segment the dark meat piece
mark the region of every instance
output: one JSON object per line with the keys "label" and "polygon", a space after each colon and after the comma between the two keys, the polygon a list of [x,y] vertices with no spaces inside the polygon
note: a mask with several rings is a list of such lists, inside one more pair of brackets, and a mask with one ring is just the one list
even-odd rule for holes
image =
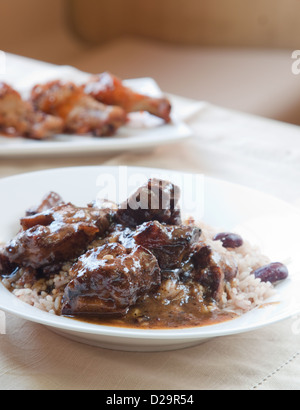
{"label": "dark meat piece", "polygon": [[120,107],[107,106],[97,101],[90,96],[85,94],[82,88],[70,82],[64,83],[60,81],[54,81],[43,85],[38,85],[33,88],[31,98],[33,103],[36,108],[48,114],[51,114],[59,117],[63,120],[65,132],[80,134],[91,134],[97,136],[109,136],[115,134],[118,128],[126,123],[127,120],[125,111]]}
{"label": "dark meat piece", "polygon": [[8,257],[5,253],[5,252],[4,248],[0,248],[0,276],[9,276],[17,269],[17,265],[13,263],[11,263]]}
{"label": "dark meat piece", "polygon": [[139,227],[133,237],[136,243],[150,250],[155,255],[158,260],[160,268],[164,270],[178,269],[182,268],[185,263],[190,257],[192,250],[192,245],[196,244],[199,240],[201,235],[201,229],[188,226],[166,226],[156,221],[145,223]]}
{"label": "dark meat piece", "polygon": [[133,230],[127,228],[122,230],[118,227],[119,231],[112,235],[111,239],[120,243],[129,249],[136,245],[140,245],[152,252],[157,259],[161,270],[162,279],[173,278],[179,281],[200,283],[204,288],[207,296],[219,302],[225,289],[225,284],[236,277],[238,270],[236,262],[229,252],[224,256],[215,251],[205,243],[200,241],[201,235],[201,229],[191,225],[187,226],[180,225],[176,226],[166,225],[155,221],[153,222],[147,222]]}
{"label": "dark meat piece", "polygon": [[63,123],[60,118],[34,110],[33,106],[28,101],[23,101],[21,95],[7,84],[0,82],[0,131],[10,136],[21,136],[34,139],[44,139],[52,136],[55,134],[62,132],[63,127]]}
{"label": "dark meat piece", "polygon": [[142,223],[154,220],[171,225],[177,225],[181,224],[181,213],[178,204],[180,197],[180,188],[169,182],[156,179],[150,179],[147,184],[144,185],[135,192],[132,196],[119,206],[119,209],[116,215],[117,221],[118,221],[126,226],[134,227],[142,224]]}
{"label": "dark meat piece", "polygon": [[[205,288],[207,295],[219,301],[223,293],[226,281],[231,281],[237,274],[237,265],[233,257],[228,253],[225,257],[217,252],[213,251],[211,247],[200,241],[201,233],[201,229],[191,226],[175,226],[163,225],[155,221],[146,223],[138,227],[136,231],[132,233],[132,239],[138,244],[150,250],[157,258],[161,269],[163,278],[167,278],[170,271],[176,271],[178,279],[184,281],[191,280],[202,284]],[[119,236],[126,244],[126,240],[130,244],[128,233]]]}
{"label": "dark meat piece", "polygon": [[205,287],[207,296],[214,298],[216,301],[220,301],[225,288],[226,281],[230,281],[235,278],[238,272],[238,268],[234,259],[231,255],[227,254],[226,257],[221,255],[217,252],[213,251],[211,247],[200,241],[194,248],[194,252],[192,256],[192,261],[195,268],[190,278]]}
{"label": "dark meat piece", "polygon": [[66,287],[63,300],[62,315],[83,315],[87,314],[100,315],[122,315],[126,314],[130,306],[134,305],[141,296],[148,293],[161,283],[160,270],[156,259],[149,251],[141,247],[136,247],[130,252],[125,249],[121,244],[110,244],[88,251],[84,256],[80,257],[78,262],[71,268],[71,274],[75,277]]}
{"label": "dark meat piece", "polygon": [[50,192],[49,194],[44,197],[42,201],[39,205],[29,209],[26,213],[26,216],[32,216],[46,211],[56,206],[64,204],[64,202],[60,195],[54,192]]}
{"label": "dark meat piece", "polygon": [[107,72],[92,77],[85,87],[85,92],[104,104],[111,105],[116,105],[122,107],[127,113],[131,112],[146,111],[153,115],[163,119],[167,123],[171,121],[170,115],[171,111],[171,102],[166,98],[154,98],[134,92],[123,84],[121,80],[115,76]]}
{"label": "dark meat piece", "polygon": [[29,266],[35,268],[39,268],[69,260],[79,256],[96,237],[104,234],[110,226],[110,216],[105,212],[100,210],[88,208],[78,208],[71,204],[65,204],[51,209],[43,213],[38,214],[21,219],[21,224],[23,229],[6,247],[4,251],[10,262],[22,266]]}

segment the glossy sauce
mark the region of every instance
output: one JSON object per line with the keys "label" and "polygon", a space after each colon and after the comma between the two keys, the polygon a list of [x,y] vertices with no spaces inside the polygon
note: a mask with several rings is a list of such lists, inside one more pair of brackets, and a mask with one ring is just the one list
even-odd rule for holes
{"label": "glossy sauce", "polygon": [[153,295],[137,303],[134,307],[130,308],[127,314],[123,317],[100,317],[92,316],[72,317],[73,319],[99,325],[118,327],[141,329],[178,329],[209,326],[229,321],[240,316],[232,312],[223,311],[212,305],[208,306],[205,302],[200,302],[192,298],[187,303],[173,302],[166,304],[159,303]]}

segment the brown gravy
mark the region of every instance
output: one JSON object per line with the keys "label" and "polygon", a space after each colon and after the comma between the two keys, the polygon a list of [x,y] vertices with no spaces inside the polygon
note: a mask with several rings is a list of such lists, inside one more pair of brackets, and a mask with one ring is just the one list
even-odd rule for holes
{"label": "brown gravy", "polygon": [[93,324],[117,327],[141,329],[178,329],[209,326],[229,321],[238,317],[236,313],[223,311],[215,306],[207,306],[204,302],[200,302],[195,300],[191,300],[187,303],[180,305],[180,303],[172,302],[167,305],[162,304],[157,302],[154,297],[149,297],[145,300],[141,300],[138,304],[131,308],[125,316],[121,317],[100,317],[92,316],[72,317],[73,319],[82,321]]}

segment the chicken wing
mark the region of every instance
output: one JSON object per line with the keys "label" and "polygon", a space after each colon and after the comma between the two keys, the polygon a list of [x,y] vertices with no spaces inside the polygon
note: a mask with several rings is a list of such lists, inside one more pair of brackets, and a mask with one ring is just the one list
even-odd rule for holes
{"label": "chicken wing", "polygon": [[164,120],[166,123],[170,122],[171,105],[169,100],[165,98],[154,98],[134,92],[129,88],[125,86],[119,78],[107,72],[95,76],[94,75],[86,85],[85,90],[87,94],[92,96],[97,100],[108,105],[116,105],[122,107],[127,113],[132,112],[145,111]]}
{"label": "chicken wing", "polygon": [[109,136],[114,135],[118,128],[125,124],[127,120],[126,113],[122,108],[114,106],[107,106],[97,101],[90,96],[85,94],[84,89],[70,82],[65,83],[58,80],[41,85],[36,85],[32,91],[31,100],[36,108],[48,114],[56,115],[62,119],[64,123],[64,130],[69,133],[84,134],[91,134],[97,136]]}
{"label": "chicken wing", "polygon": [[30,102],[24,101],[19,93],[6,83],[0,82],[0,132],[4,133],[9,136],[21,136],[34,139],[44,139],[61,132],[63,128],[63,123],[60,118],[37,111],[33,107]]}

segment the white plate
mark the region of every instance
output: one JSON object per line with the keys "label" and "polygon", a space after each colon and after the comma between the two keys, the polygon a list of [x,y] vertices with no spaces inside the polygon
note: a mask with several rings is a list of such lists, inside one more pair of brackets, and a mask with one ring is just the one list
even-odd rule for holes
{"label": "white plate", "polygon": [[[0,135],[0,157],[22,157],[45,156],[96,153],[103,154],[136,150],[145,150],[162,145],[168,144],[185,139],[191,136],[191,130],[177,114],[174,108],[171,123],[166,124],[161,120],[146,113],[136,113],[130,114],[130,120],[128,124],[120,128],[115,136],[98,138],[90,136],[80,136],[63,134],[55,136],[50,140],[44,141],[38,141],[21,138],[8,138]],[[9,56],[7,74],[1,76],[1,81],[6,81],[23,95],[24,99],[28,97],[33,86],[38,83],[44,83],[51,80],[58,79],[72,81],[78,84],[86,82],[90,75],[69,66],[55,66],[32,60]],[[141,78],[123,81],[126,85],[137,91],[150,96],[157,97],[163,95],[156,82],[151,78]],[[23,65],[25,74],[16,75],[16,63],[20,74]]]}
{"label": "white plate", "polygon": [[123,184],[128,184],[130,192],[153,175],[176,181],[184,190],[184,198],[188,201],[188,192],[193,183],[199,184],[203,202],[198,212],[200,217],[209,224],[229,230],[239,231],[248,239],[261,246],[262,250],[274,261],[289,260],[290,278],[278,286],[276,296],[271,300],[279,304],[270,304],[263,308],[257,309],[229,322],[205,327],[173,330],[147,330],[129,329],[89,324],[67,318],[54,316],[27,305],[20,301],[0,285],[0,309],[30,321],[44,325],[56,332],[67,337],[84,343],[112,349],[131,351],[163,351],[193,346],[212,338],[252,331],[291,317],[300,313],[299,299],[300,287],[300,258],[299,254],[300,244],[300,213],[291,206],[279,200],[259,192],[233,184],[205,177],[199,178],[170,171],[164,171],[139,168],[94,167],[82,167],[51,170],[12,177],[0,180],[0,230],[3,242],[11,239],[17,231],[19,218],[24,215],[24,210],[39,202],[42,196],[50,190],[55,190],[67,200],[79,205],[85,205],[108,187],[114,196],[114,185],[121,188],[121,197],[128,194]]}

